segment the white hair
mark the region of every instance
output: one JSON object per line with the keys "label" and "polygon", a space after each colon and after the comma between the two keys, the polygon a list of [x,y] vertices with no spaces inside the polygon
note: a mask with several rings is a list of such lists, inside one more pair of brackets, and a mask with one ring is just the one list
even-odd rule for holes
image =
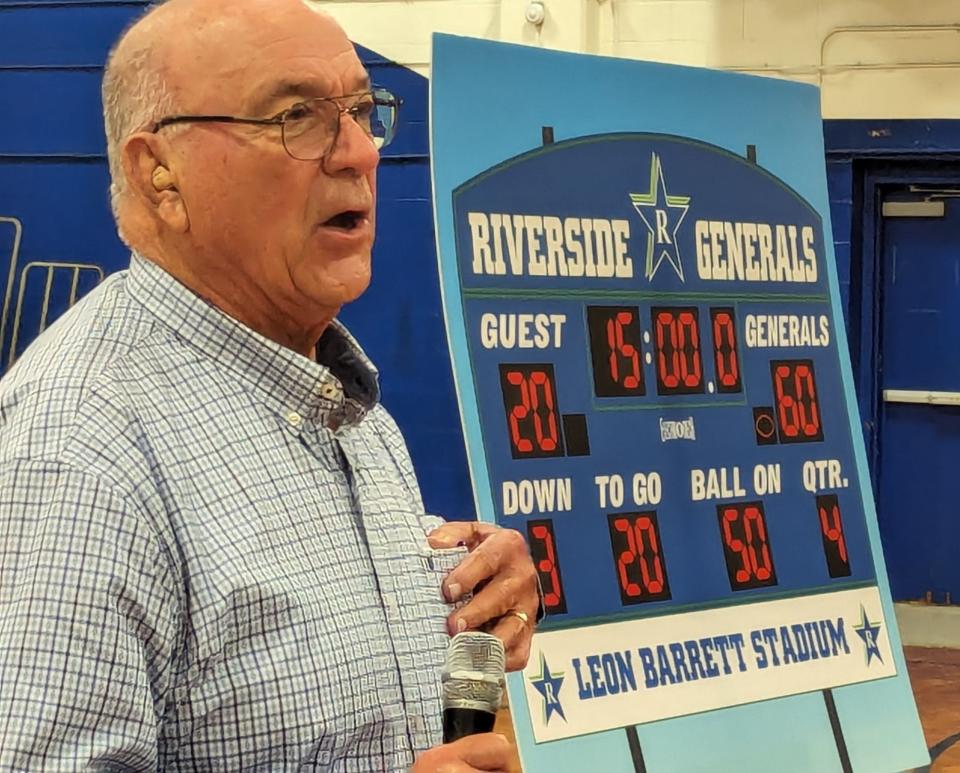
{"label": "white hair", "polygon": [[148,43],[131,48],[131,42],[126,40],[131,29],[150,13],[152,9],[131,26],[110,52],[104,74],[102,86],[103,115],[107,144],[107,152],[111,179],[110,192],[111,207],[119,226],[118,207],[126,188],[120,153],[122,145],[128,136],[149,126],[175,110],[175,98],[163,75],[163,68],[158,56]]}

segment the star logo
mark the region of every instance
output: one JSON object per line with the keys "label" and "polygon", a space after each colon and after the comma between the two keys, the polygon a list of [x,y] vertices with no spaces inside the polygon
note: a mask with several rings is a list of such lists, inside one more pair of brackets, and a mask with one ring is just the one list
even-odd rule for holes
{"label": "star logo", "polygon": [[861,603],[861,618],[859,626],[854,625],[854,629],[863,641],[866,648],[866,663],[869,666],[874,655],[882,663],[882,658],[879,647],[878,640],[879,632],[882,625],[878,622],[874,623],[869,621],[865,610]]}
{"label": "star logo", "polygon": [[566,720],[559,698],[559,694],[564,678],[564,673],[551,673],[551,672],[542,652],[540,658],[540,674],[529,680],[534,688],[540,693],[544,700],[544,724],[548,724],[553,714],[558,714],[562,720]]}
{"label": "star logo", "polygon": [[648,193],[631,193],[629,198],[648,230],[645,276],[651,282],[664,260],[672,267],[681,281],[685,281],[677,240],[677,232],[689,209],[690,197],[673,195],[668,194],[661,162],[658,154],[652,153],[649,188]]}

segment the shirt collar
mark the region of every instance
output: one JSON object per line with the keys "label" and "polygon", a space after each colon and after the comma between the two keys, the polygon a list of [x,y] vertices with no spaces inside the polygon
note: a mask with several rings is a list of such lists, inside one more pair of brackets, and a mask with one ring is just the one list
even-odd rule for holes
{"label": "shirt collar", "polygon": [[335,320],[326,329],[316,347],[317,361],[313,361],[263,336],[234,319],[192,291],[155,263],[134,252],[129,273],[131,295],[181,339],[257,395],[262,401],[296,427],[306,419],[336,430],[358,424],[379,399],[377,371],[345,327]]}

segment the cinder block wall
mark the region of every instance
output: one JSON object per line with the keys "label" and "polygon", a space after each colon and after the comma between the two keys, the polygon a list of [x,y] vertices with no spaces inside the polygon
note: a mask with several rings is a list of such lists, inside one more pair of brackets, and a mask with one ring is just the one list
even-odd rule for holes
{"label": "cinder block wall", "polygon": [[822,86],[825,118],[960,118],[960,8],[954,0],[544,0],[545,20],[539,28],[524,20],[529,0],[317,0],[317,5],[335,14],[356,41],[427,76],[430,32],[439,31],[569,50],[666,62],[715,67],[796,79]]}

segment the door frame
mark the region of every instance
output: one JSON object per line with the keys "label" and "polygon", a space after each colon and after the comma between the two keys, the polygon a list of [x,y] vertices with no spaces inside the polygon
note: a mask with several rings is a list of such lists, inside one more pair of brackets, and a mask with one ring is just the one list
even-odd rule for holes
{"label": "door frame", "polygon": [[879,471],[879,437],[882,403],[879,362],[882,341],[883,219],[881,215],[882,195],[886,189],[907,184],[935,184],[949,180],[960,181],[960,120],[824,120],[825,151],[828,161],[848,163],[852,166],[852,217],[849,223],[833,222],[834,238],[850,235],[850,296],[847,310],[850,352],[864,433],[869,470],[876,494]]}

